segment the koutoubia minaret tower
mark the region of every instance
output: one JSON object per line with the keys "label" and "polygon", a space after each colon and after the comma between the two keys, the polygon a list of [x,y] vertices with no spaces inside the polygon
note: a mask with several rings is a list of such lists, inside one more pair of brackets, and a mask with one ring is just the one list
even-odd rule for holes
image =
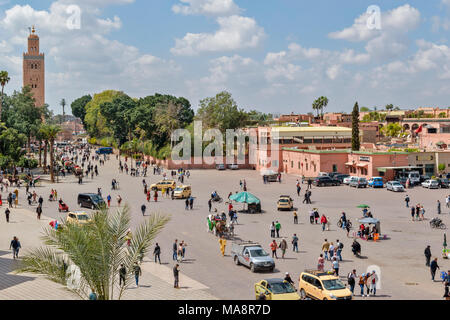
{"label": "koutoubia minaret tower", "polygon": [[39,42],[39,38],[36,33],[34,25],[28,38],[28,52],[23,54],[23,86],[29,86],[33,93],[35,101],[35,106],[43,106],[45,103],[45,65],[44,54],[40,52]]}

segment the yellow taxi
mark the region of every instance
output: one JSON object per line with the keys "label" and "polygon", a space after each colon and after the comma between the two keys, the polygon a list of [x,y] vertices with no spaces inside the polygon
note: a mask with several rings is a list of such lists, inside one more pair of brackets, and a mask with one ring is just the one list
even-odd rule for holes
{"label": "yellow taxi", "polygon": [[183,185],[184,186],[179,186],[175,188],[174,193],[174,198],[183,199],[187,198],[191,196],[191,186],[187,186]]}
{"label": "yellow taxi", "polygon": [[172,190],[176,188],[176,182],[173,180],[163,180],[151,185],[150,188],[152,190],[156,190],[160,191],[163,189],[167,189]]}
{"label": "yellow taxi", "polygon": [[255,296],[258,301],[260,295],[264,293],[266,300],[300,300],[300,297],[293,285],[282,279],[278,278],[274,278],[272,279],[268,279],[262,280],[254,285],[255,291]]}
{"label": "yellow taxi", "polygon": [[84,225],[90,222],[91,222],[91,218],[89,216],[86,212],[78,211],[74,212],[69,212],[67,216],[66,223],[74,223],[80,225]]}
{"label": "yellow taxi", "polygon": [[277,200],[277,209],[278,211],[283,210],[292,210],[293,206],[293,200],[290,196],[286,195],[282,195],[279,198],[278,202]]}
{"label": "yellow taxi", "polygon": [[299,276],[299,285],[300,295],[302,299],[309,298],[319,300],[352,300],[352,293],[338,277],[323,271],[313,270],[306,270]]}

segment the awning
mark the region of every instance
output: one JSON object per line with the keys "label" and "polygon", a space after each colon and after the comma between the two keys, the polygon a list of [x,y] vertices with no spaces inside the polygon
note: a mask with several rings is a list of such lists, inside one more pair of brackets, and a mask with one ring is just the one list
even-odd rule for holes
{"label": "awning", "polygon": [[352,162],[348,162],[344,164],[347,166],[352,166],[355,164]]}
{"label": "awning", "polygon": [[357,164],[357,167],[366,167],[369,165],[367,164]]}

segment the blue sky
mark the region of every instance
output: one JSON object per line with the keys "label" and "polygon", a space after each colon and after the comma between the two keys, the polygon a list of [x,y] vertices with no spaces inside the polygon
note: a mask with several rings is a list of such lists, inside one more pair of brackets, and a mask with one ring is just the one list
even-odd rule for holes
{"label": "blue sky", "polygon": [[[58,102],[63,98],[70,101],[86,93],[95,93],[107,89],[122,90],[135,97],[148,95],[157,92],[187,97],[196,109],[199,100],[226,89],[232,93],[239,106],[274,113],[311,112],[311,103],[317,96],[326,95],[330,101],[328,111],[350,111],[355,101],[366,107],[381,106],[390,103],[405,108],[424,106],[450,107],[450,50],[448,41],[450,30],[450,0],[412,1],[382,1],[348,0],[344,1],[252,0],[55,0],[25,1],[0,0],[0,69],[9,71],[13,81],[5,88],[8,94],[22,85],[21,54],[25,49],[28,26],[35,24],[41,39],[41,47],[46,55],[46,100],[55,112],[61,112]],[[81,10],[81,28],[73,30],[66,28],[69,15],[66,10],[69,5],[77,5]],[[365,23],[371,16],[365,12],[370,5],[377,5],[380,9],[381,29],[370,30]]]}

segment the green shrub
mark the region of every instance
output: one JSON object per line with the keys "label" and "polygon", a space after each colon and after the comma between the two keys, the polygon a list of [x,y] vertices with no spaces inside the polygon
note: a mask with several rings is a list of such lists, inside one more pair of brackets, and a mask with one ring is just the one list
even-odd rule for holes
{"label": "green shrub", "polygon": [[97,139],[94,137],[88,139],[88,143],[92,145],[96,145],[97,143]]}

